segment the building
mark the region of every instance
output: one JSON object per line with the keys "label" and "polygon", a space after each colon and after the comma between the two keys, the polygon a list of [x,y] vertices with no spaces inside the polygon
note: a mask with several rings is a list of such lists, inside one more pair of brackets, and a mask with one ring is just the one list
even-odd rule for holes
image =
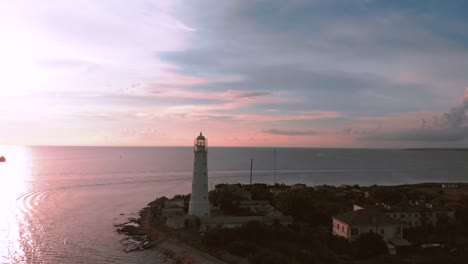
{"label": "building", "polygon": [[[371,208],[382,212],[393,219],[398,220],[402,223],[404,228],[417,227],[417,226],[428,225],[436,226],[440,219],[445,218],[444,221],[455,221],[455,210],[447,207],[439,206],[433,206],[429,204],[425,205],[419,205],[397,206],[380,205],[367,207],[365,208]],[[364,206],[354,205],[354,210],[364,209]]]}
{"label": "building", "polygon": [[293,224],[293,218],[290,216],[221,216],[217,217],[202,217],[200,222],[201,222],[200,232],[204,233],[205,232],[211,229],[220,228],[235,228],[240,227],[250,222],[259,222],[267,225],[271,225],[275,223],[275,222],[284,226],[288,226]]}
{"label": "building", "polygon": [[185,219],[184,204],[184,200],[182,199],[168,199],[164,201],[164,206],[161,210],[161,214],[164,220],[165,219],[165,225],[172,228],[177,229],[181,229],[185,227]]}
{"label": "building", "polygon": [[274,217],[283,216],[283,213],[278,210],[271,205],[268,201],[256,200],[245,200],[239,202],[239,207],[247,211],[253,215],[265,216],[269,216]]}
{"label": "building", "polygon": [[209,201],[208,190],[208,180],[207,157],[207,141],[205,137],[201,134],[195,139],[194,146],[194,166],[191,199],[189,205],[189,215],[200,217],[206,217],[210,216],[211,205]]}
{"label": "building", "polygon": [[398,240],[402,239],[402,224],[401,222],[390,217],[379,211],[368,209],[361,209],[345,213],[332,217],[333,223],[333,234],[339,236],[346,238],[350,242],[355,241],[361,234],[370,233],[380,234],[387,243],[393,240]]}
{"label": "building", "polygon": [[252,198],[252,193],[246,190],[239,184],[220,184],[216,186],[216,188],[217,190],[222,189],[224,189],[230,192],[243,200],[251,200]]}
{"label": "building", "polygon": [[441,188],[444,189],[459,189],[459,187],[458,183],[443,183],[442,185],[441,183]]}

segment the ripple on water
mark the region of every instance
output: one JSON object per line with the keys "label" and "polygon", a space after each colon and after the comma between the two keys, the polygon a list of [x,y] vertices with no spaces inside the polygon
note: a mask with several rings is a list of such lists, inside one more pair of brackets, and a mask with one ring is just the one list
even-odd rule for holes
{"label": "ripple on water", "polygon": [[[20,195],[10,204],[9,216],[15,217],[0,229],[0,244],[2,248],[9,248],[5,251],[0,251],[0,263],[162,263],[161,259],[152,252],[138,252],[127,254],[122,251],[122,246],[119,241],[123,237],[113,231],[112,219],[121,212],[137,209],[142,206],[134,206],[132,202],[126,204],[122,202],[122,195],[119,190],[123,190],[128,194],[128,188],[122,187],[109,189],[109,185],[88,185],[26,192]],[[12,234],[17,234],[16,240],[12,239]],[[115,201],[119,201],[118,206],[114,205]],[[143,200],[148,201],[149,197]],[[6,214],[2,214],[3,219]]]}

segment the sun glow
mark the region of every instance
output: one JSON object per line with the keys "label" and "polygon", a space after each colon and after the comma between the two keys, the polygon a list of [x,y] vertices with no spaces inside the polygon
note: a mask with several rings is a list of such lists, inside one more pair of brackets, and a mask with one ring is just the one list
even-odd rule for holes
{"label": "sun glow", "polygon": [[28,149],[23,147],[15,146],[0,146],[0,155],[5,157],[6,161],[0,163],[0,263],[13,263],[20,262],[25,260],[24,252],[21,246],[21,239],[20,234],[28,231],[26,230],[20,230],[24,223],[24,212],[18,204],[19,197],[27,191],[26,183],[31,175],[30,171],[29,162],[30,158]]}

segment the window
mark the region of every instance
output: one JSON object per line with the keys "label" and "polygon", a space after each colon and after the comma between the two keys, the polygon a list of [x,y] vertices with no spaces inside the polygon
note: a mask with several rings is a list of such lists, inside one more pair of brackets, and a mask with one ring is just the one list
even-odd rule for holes
{"label": "window", "polygon": [[384,229],[380,229],[380,234],[383,235],[385,234],[385,230]]}
{"label": "window", "polygon": [[405,218],[405,215],[404,214],[400,214],[400,218]]}
{"label": "window", "polygon": [[344,232],[344,226],[342,226],[342,232]]}
{"label": "window", "polygon": [[337,222],[337,228],[340,229],[340,226]]}

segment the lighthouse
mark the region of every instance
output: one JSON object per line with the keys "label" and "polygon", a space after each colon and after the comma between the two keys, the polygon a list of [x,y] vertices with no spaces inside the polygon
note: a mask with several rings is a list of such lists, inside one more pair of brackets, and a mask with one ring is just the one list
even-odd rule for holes
{"label": "lighthouse", "polygon": [[189,205],[189,215],[200,217],[209,217],[211,207],[208,196],[208,181],[207,158],[207,141],[205,137],[201,134],[195,139],[194,144],[194,165],[191,197]]}

